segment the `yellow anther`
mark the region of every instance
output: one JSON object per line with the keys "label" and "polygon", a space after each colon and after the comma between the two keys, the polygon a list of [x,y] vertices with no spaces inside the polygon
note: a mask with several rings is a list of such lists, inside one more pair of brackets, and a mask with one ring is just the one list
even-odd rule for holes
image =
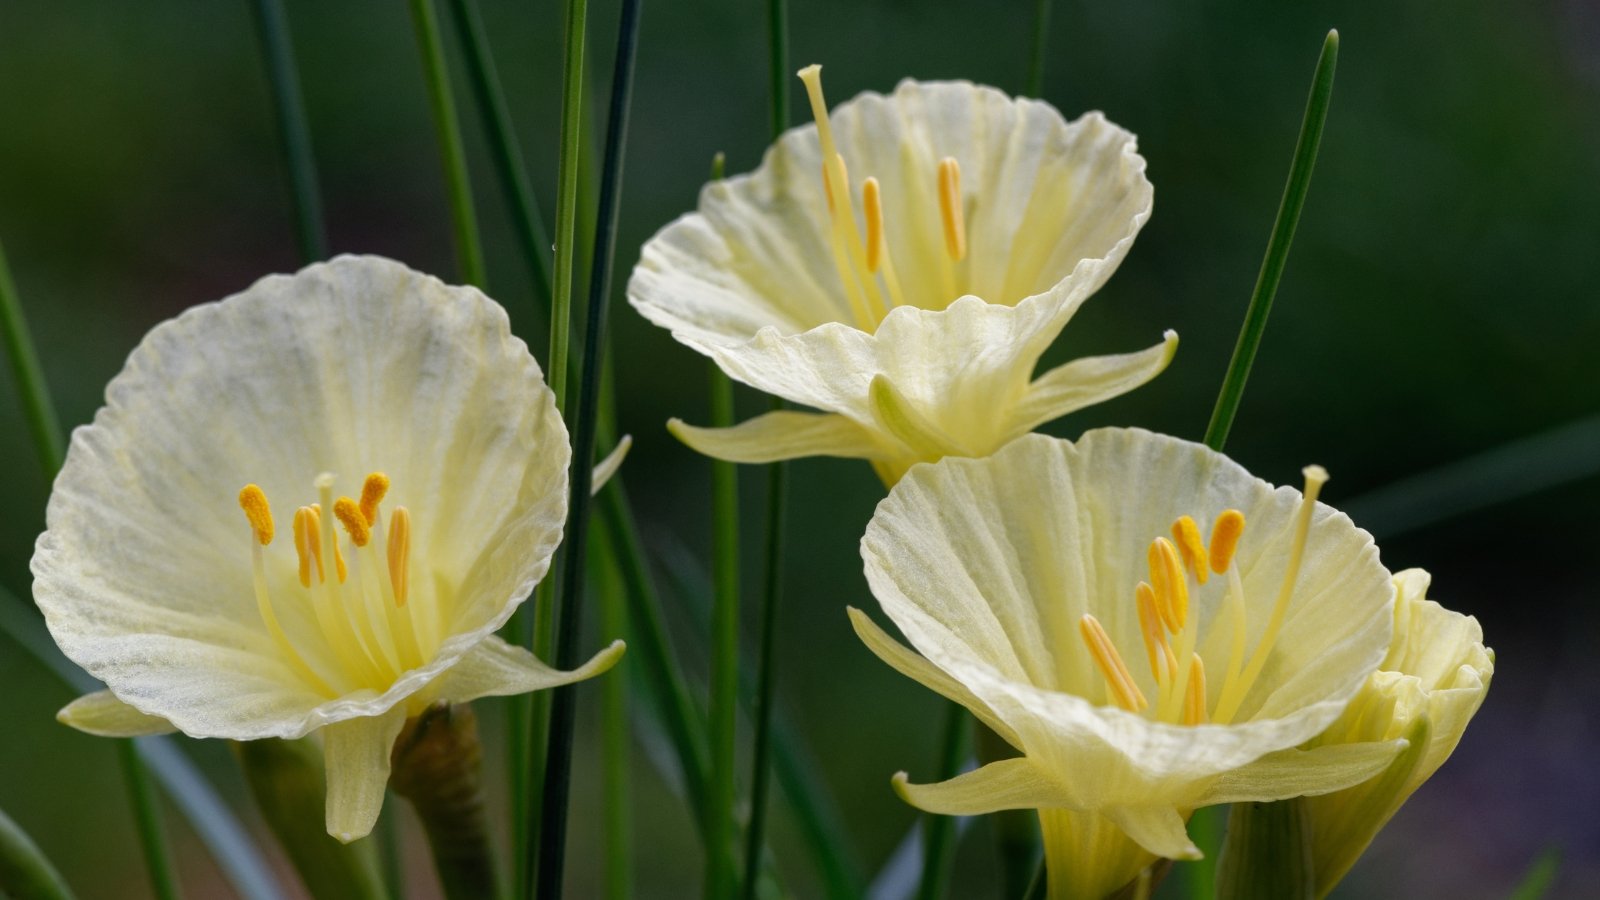
{"label": "yellow anther", "polygon": [[1172,534],[1185,566],[1196,578],[1199,584],[1205,584],[1209,576],[1209,569],[1207,565],[1207,552],[1196,523],[1190,516],[1184,515],[1175,521],[1172,527]]}
{"label": "yellow anther", "polygon": [[1147,556],[1149,572],[1157,609],[1163,622],[1168,630],[1175,633],[1181,630],[1185,619],[1187,603],[1187,587],[1175,548],[1164,538],[1158,538],[1149,545]]}
{"label": "yellow anther", "polygon": [[[325,580],[325,575],[322,574],[322,544],[320,540],[320,525],[322,516],[322,503],[314,503],[309,508],[312,512],[319,529],[311,532],[312,536],[317,539],[315,545],[320,579]],[[331,541],[338,581],[341,585],[347,578],[347,567],[337,541]]]}
{"label": "yellow anther", "polygon": [[948,256],[953,260],[960,261],[966,256],[966,240],[961,199],[960,170],[958,162],[953,157],[946,157],[938,165],[938,192],[945,244]]}
{"label": "yellow anther", "polygon": [[1117,705],[1130,712],[1138,712],[1145,708],[1148,704],[1109,637],[1094,615],[1086,614],[1080,620],[1080,632],[1084,641],[1107,683],[1113,698]]}
{"label": "yellow anther", "polygon": [[262,545],[269,545],[274,538],[274,525],[268,501],[262,489],[252,482],[239,491],[238,501],[246,516],[257,540]]}
{"label": "yellow anther", "polygon": [[1197,725],[1207,722],[1205,667],[1198,654],[1192,654],[1190,672],[1186,689],[1182,720],[1184,725]]}
{"label": "yellow anther", "polygon": [[319,537],[317,533],[318,523],[315,512],[309,507],[301,507],[296,510],[293,520],[293,531],[295,546],[298,558],[298,570],[299,580],[303,587],[309,587],[311,583],[311,564],[315,561],[319,581],[323,578],[320,552]]}
{"label": "yellow anther", "polygon": [[1161,662],[1166,641],[1166,633],[1161,620],[1154,592],[1151,586],[1145,582],[1139,582],[1136,588],[1136,602],[1141,628],[1141,635],[1144,641],[1152,674],[1158,683],[1162,681],[1162,671]]}
{"label": "yellow anther", "polygon": [[359,504],[349,497],[341,497],[334,503],[334,514],[343,525],[357,547],[365,547],[371,538],[370,528]]}
{"label": "yellow anther", "polygon": [[1213,526],[1209,556],[1211,569],[1218,574],[1226,572],[1231,564],[1245,525],[1245,519],[1242,513],[1235,509],[1228,509],[1219,515]]}
{"label": "yellow anther", "polygon": [[387,539],[387,561],[396,599],[396,606],[404,607],[407,601],[409,548],[411,536],[410,519],[408,508],[403,506],[395,508],[390,518]]}
{"label": "yellow anther", "polygon": [[866,266],[869,273],[876,273],[881,266],[885,239],[879,181],[874,177],[868,177],[863,185],[863,203],[866,231]]}
{"label": "yellow anther", "polygon": [[373,472],[368,475],[364,482],[360,500],[360,510],[367,524],[372,525],[376,520],[379,505],[389,489],[390,483],[386,475],[381,472]]}

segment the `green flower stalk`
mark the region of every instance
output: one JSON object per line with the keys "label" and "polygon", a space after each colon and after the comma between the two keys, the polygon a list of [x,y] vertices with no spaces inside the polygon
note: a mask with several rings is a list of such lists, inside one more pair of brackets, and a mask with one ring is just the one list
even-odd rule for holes
{"label": "green flower stalk", "polygon": [[482,780],[482,749],[475,715],[469,705],[439,702],[408,722],[393,746],[391,761],[393,791],[412,803],[424,827],[446,896],[452,900],[492,900],[501,896],[501,879],[492,853]]}

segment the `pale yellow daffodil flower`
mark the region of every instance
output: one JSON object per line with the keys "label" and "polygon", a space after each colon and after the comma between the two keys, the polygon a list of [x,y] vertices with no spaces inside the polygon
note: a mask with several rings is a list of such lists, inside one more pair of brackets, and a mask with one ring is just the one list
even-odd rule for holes
{"label": "pale yellow daffodil flower", "polygon": [[1339,719],[1312,744],[1325,746],[1408,737],[1412,745],[1379,776],[1349,789],[1301,800],[1310,828],[1317,897],[1325,897],[1346,874],[1381,829],[1407,800],[1452,755],[1467,725],[1482,704],[1494,673],[1494,653],[1483,644],[1482,628],[1475,618],[1454,612],[1425,597],[1432,577],[1421,569],[1412,569],[1396,574],[1395,638],[1386,657]]}
{"label": "pale yellow daffodil flower", "polygon": [[754,173],[708,184],[697,209],[670,224],[647,243],[627,289],[630,301],[645,317],[712,359],[733,379],[822,412],[776,411],[726,429],[697,428],[673,419],[668,428],[707,456],[756,463],[818,454],[868,459],[888,485],[913,464],[947,456],[983,456],[1050,420],[1133,389],[1161,372],[1176,349],[1175,333],[1143,352],[1078,359],[1033,378],[1037,362],[1081,304],[1112,275],[1150,213],[1153,193],[1134,136],[1092,112],[1069,124],[1050,105],[965,82],[902,82],[891,96],[866,93],[828,113],[817,65],[801,71],[816,122],[783,134]]}
{"label": "pale yellow daffodil flower", "polygon": [[407,718],[438,699],[455,702],[553,687],[604,672],[622,652],[618,641],[573,672],[558,671],[493,635],[545,574],[561,537],[568,503],[569,440],[541,372],[499,306],[472,288],[452,287],[383,258],[342,257],[291,276],[269,276],[239,295],[189,310],[151,330],[107,389],[107,400],[92,424],[75,430],[33,558],[34,595],[61,650],[108,686],[62,709],[61,720],[91,734],[127,736],[177,730],[192,736],[245,740],[320,735],[327,760],[327,831],[346,842],[369,833],[381,809],[393,741]]}
{"label": "pale yellow daffodil flower", "polygon": [[1102,898],[1129,883],[1157,858],[1198,858],[1184,821],[1194,808],[1219,803],[1272,800],[1335,791],[1368,780],[1407,745],[1386,735],[1369,742],[1302,749],[1335,720],[1388,652],[1393,628],[1393,587],[1370,536],[1316,498],[1326,474],[1308,467],[1306,492],[1270,485],[1203,445],[1133,429],[1100,429],[1072,442],[1028,434],[985,459],[949,459],[913,468],[880,504],[861,543],[871,591],[917,653],[899,644],[858,609],[849,611],[860,638],[889,665],[960,704],[1021,753],[939,784],[913,784],[896,775],[895,787],[910,804],[939,814],[979,814],[1018,808],[1039,809],[1052,898]]}

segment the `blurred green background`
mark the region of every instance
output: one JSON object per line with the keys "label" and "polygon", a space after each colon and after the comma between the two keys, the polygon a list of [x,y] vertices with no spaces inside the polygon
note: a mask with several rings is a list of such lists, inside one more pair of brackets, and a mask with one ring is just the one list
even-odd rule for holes
{"label": "blurred green background", "polygon": [[[1600,441],[1571,441],[1447,498],[1369,494],[1409,477],[1600,413],[1600,8],[1585,0],[1508,3],[1063,3],[1051,17],[1044,96],[1071,117],[1094,108],[1137,133],[1157,194],[1154,215],[1119,272],[1069,327],[1046,361],[1145,347],[1171,326],[1184,340],[1174,365],[1144,390],[1049,426],[1065,436],[1102,423],[1135,424],[1199,439],[1223,373],[1279,197],[1315,56],[1327,27],[1343,34],[1337,89],[1306,213],[1228,450],[1267,480],[1296,483],[1300,465],[1319,461],[1335,475],[1324,497],[1380,536],[1387,566],[1431,569],[1436,599],[1480,618],[1500,663],[1493,691],[1454,759],[1410,802],[1346,883],[1343,897],[1502,897],[1544,848],[1565,850],[1556,896],[1600,896],[1600,777],[1597,773],[1600,481],[1593,474],[1536,490],[1539,480],[1600,465]],[[139,336],[160,320],[296,265],[286,178],[249,4],[6,1],[0,18],[0,232],[65,423],[85,423]],[[842,607],[870,606],[855,545],[882,489],[861,463],[811,459],[795,465],[779,694],[816,754],[868,872],[877,870],[914,818],[887,788],[892,771],[931,775],[941,711],[933,695],[879,665],[851,635]],[[380,252],[451,280],[454,266],[437,148],[406,4],[288,2],[334,251]],[[753,169],[767,141],[765,4],[681,0],[646,4],[615,279],[621,285],[647,236],[692,205],[714,152],[726,151],[729,173]],[[54,723],[70,692],[0,637],[6,728],[0,740],[0,805],[34,834],[85,898],[144,896],[132,824],[110,745]],[[793,65],[823,62],[833,103],[907,78],[963,78],[1021,91],[1033,27],[1032,2],[791,0]],[[708,466],[665,434],[667,416],[705,421],[704,361],[632,313],[618,293],[613,321],[622,426],[637,442],[626,469],[647,540],[665,569],[708,556]],[[561,59],[558,3],[482,2],[540,203],[552,214]],[[634,756],[639,896],[692,896],[701,871],[688,815],[651,763],[648,735]],[[23,597],[46,495],[7,373],[0,387],[0,586]],[[544,334],[459,65],[455,76],[495,295],[536,349]],[[588,896],[598,872],[597,770],[581,746],[570,896]],[[962,842],[955,897],[991,896],[989,836],[981,823]],[[605,92],[617,7],[597,0],[590,15],[591,96]],[[170,816],[193,897],[228,896],[194,837]],[[815,885],[779,799],[774,833],[782,870],[802,897]],[[748,610],[755,610],[762,481],[746,470]],[[231,756],[214,742],[186,742],[231,797],[241,793]],[[692,673],[703,671],[702,640],[672,602],[667,610]],[[418,897],[433,895],[425,859],[414,854]],[[503,710],[484,703],[485,727],[497,735]],[[1409,518],[1437,512],[1444,520],[1407,529]],[[745,392],[744,412],[763,410],[766,400]],[[459,64],[459,46],[446,20],[446,49]]]}

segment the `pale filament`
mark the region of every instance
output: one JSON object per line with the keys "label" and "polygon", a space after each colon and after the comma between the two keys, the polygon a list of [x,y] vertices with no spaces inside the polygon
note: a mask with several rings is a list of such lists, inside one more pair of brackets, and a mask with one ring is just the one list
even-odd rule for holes
{"label": "pale filament", "polygon": [[[1241,576],[1234,561],[1245,526],[1245,516],[1233,508],[1220,513],[1213,524],[1208,548],[1194,519],[1183,515],[1171,526],[1172,540],[1159,536],[1149,546],[1147,556],[1150,580],[1136,584],[1135,599],[1141,637],[1157,692],[1153,717],[1158,721],[1187,725],[1230,723],[1264,668],[1282,628],[1298,577],[1317,497],[1328,476],[1319,465],[1305,468],[1305,488],[1297,511],[1287,569],[1265,628],[1247,660],[1247,613]],[[1230,638],[1228,656],[1216,705],[1208,709],[1208,680],[1205,664],[1197,652],[1199,617],[1191,601],[1190,588],[1205,585],[1212,574],[1226,577],[1219,616],[1225,616]],[[1131,712],[1142,712],[1148,705],[1115,646],[1092,614],[1080,619],[1080,633],[1115,705]]]}
{"label": "pale filament", "polygon": [[[292,524],[296,557],[294,577],[286,581],[305,593],[288,601],[309,608],[316,626],[313,632],[300,631],[291,637],[284,629],[271,593],[271,585],[285,582],[269,578],[269,566],[284,564],[265,552],[275,535],[265,494],[253,483],[240,492],[239,502],[251,526],[253,579],[259,615],[285,664],[311,689],[329,698],[361,688],[384,691],[404,672],[420,667],[438,650],[437,623],[414,603],[408,604],[411,527],[411,515],[405,507],[394,508],[387,537],[380,505],[390,485],[383,473],[373,473],[365,480],[359,501],[348,497],[333,498],[333,476],[324,474],[315,480],[320,502],[297,508]],[[344,541],[352,553],[350,565],[345,564]],[[324,510],[330,510],[332,521],[324,521]]]}
{"label": "pale filament", "polygon": [[[865,228],[857,228],[847,167],[833,136],[821,83],[821,66],[812,64],[798,73],[806,88],[813,116],[816,121],[823,162],[821,174],[827,211],[830,251],[856,326],[872,332],[893,307],[907,304],[886,240],[881,184],[872,176],[862,183],[862,214]],[[940,240],[945,252],[938,257],[945,298],[939,309],[955,299],[957,292],[954,264],[966,258],[966,239],[959,166],[955,158],[945,157],[934,174],[940,209]]]}

